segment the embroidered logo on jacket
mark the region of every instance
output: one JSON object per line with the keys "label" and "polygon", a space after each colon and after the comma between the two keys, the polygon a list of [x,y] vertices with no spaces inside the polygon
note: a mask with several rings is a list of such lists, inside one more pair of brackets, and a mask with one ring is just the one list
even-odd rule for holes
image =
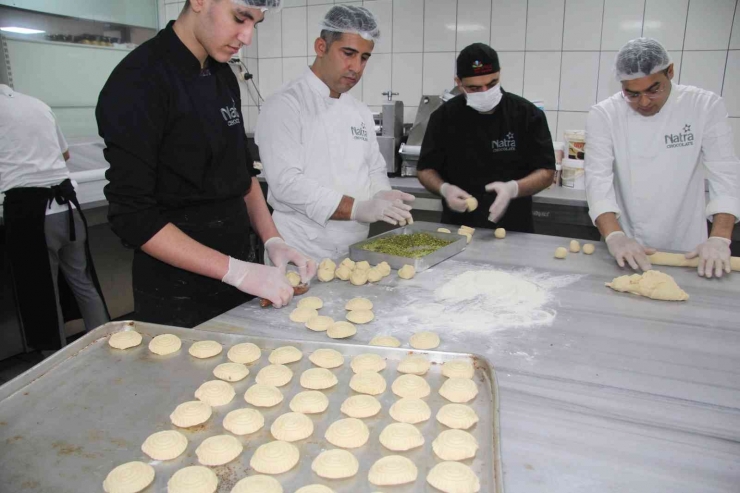
{"label": "embroidered logo on jacket", "polygon": [[664,136],[665,143],[667,149],[673,148],[690,146],[694,146],[694,135],[691,131],[691,124],[685,124],[683,128],[679,133],[673,134],[668,134]]}
{"label": "embroidered logo on jacket", "polygon": [[516,144],[515,137],[513,132],[509,132],[504,139],[492,141],[492,152],[512,151],[516,151]]}
{"label": "embroidered logo on jacket", "polygon": [[368,135],[365,123],[362,123],[360,127],[351,126],[351,130],[354,140],[362,140],[366,142],[368,141]]}
{"label": "embroidered logo on jacket", "polygon": [[222,116],[229,126],[232,126],[241,123],[240,116],[234,103],[231,107],[225,107],[220,109]]}

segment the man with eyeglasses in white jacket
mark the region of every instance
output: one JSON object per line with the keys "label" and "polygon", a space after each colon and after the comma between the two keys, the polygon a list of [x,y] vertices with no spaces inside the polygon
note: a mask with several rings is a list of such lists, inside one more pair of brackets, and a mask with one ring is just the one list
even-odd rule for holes
{"label": "man with eyeglasses in white jacket", "polygon": [[[734,226],[740,216],[740,162],[734,152],[732,133],[723,99],[714,93],[696,87],[673,84],[674,66],[666,50],[657,40],[638,38],[627,43],[616,56],[615,70],[623,90],[592,107],[587,119],[585,168],[587,196],[590,216],[605,239],[609,250],[621,267],[628,263],[633,269],[650,270],[651,266],[648,256],[657,249],[685,252],[688,259],[699,258],[698,274],[709,278],[730,272],[730,244]],[[705,198],[705,179],[708,183],[709,197]],[[708,236],[707,220],[713,222]]]}

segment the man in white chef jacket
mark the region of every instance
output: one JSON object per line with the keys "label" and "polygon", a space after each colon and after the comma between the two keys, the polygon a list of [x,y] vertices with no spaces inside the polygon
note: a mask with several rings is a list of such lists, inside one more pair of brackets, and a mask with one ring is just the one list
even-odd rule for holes
{"label": "man in white chef jacket", "polygon": [[[609,251],[622,268],[627,262],[633,269],[649,270],[651,266],[648,257],[655,249],[686,252],[686,258],[699,258],[698,274],[708,278],[730,272],[730,245],[733,228],[740,215],[740,162],[734,152],[731,129],[723,98],[713,93],[696,87],[673,84],[674,67],[668,54],[658,41],[647,38],[638,38],[627,43],[617,55],[615,69],[623,90],[592,107],[587,119],[585,168],[587,196],[590,216],[606,240]],[[708,183],[709,197],[705,199],[705,179]],[[710,236],[707,230],[707,220],[712,222]]]}
{"label": "man in white chef jacket", "polygon": [[385,161],[379,151],[375,133],[373,116],[368,107],[348,93],[359,81],[380,33],[376,19],[368,10],[361,7],[338,5],[331,9],[321,23],[321,35],[315,42],[316,59],[303,75],[289,83],[265,102],[258,121],[255,136],[268,185],[268,203],[274,208],[273,219],[285,241],[317,260],[337,257],[346,253],[350,245],[368,237],[369,223],[380,221],[402,225],[411,219],[409,202],[414,199],[411,195],[391,190]]}

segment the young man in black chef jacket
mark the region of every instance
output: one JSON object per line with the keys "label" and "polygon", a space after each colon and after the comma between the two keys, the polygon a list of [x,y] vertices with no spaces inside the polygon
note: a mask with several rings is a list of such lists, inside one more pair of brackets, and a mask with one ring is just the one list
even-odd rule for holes
{"label": "young man in black chef jacket", "polygon": [[[464,48],[457,59],[457,76],[454,81],[463,93],[445,103],[431,115],[422,146],[418,167],[418,179],[429,191],[444,196],[442,223],[488,228],[502,227],[511,231],[533,232],[532,207],[531,196],[546,188],[552,183],[555,163],[552,141],[544,113],[524,98],[502,91],[500,81],[501,72],[497,53],[490,47],[480,42]],[[478,200],[478,208],[468,212],[466,199],[471,196]]]}

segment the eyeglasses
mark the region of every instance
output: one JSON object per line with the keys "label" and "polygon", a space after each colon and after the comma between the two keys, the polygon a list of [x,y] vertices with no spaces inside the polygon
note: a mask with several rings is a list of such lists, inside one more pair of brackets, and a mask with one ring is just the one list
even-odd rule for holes
{"label": "eyeglasses", "polygon": [[666,91],[666,88],[660,86],[657,88],[653,89],[643,92],[634,92],[623,89],[621,91],[623,98],[627,101],[631,103],[635,103],[639,101],[643,96],[647,97],[650,101],[660,98],[662,94]]}

